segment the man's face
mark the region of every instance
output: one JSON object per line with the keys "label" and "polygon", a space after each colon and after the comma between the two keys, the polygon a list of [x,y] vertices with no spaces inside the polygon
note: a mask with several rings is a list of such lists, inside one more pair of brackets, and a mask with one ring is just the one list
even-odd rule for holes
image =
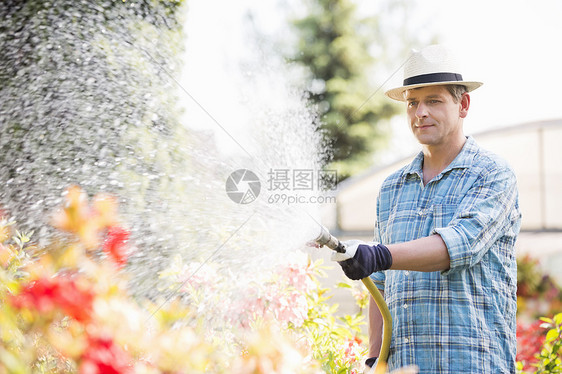
{"label": "man's face", "polygon": [[464,94],[459,102],[455,103],[452,96],[445,86],[428,86],[406,91],[407,112],[409,124],[414,135],[420,144],[430,146],[440,146],[450,144],[463,137],[462,120],[466,116],[469,104],[469,99],[468,94]]}

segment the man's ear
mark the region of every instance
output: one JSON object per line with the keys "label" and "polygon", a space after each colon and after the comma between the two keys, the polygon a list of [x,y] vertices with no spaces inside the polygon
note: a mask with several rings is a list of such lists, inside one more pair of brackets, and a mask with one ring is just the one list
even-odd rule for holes
{"label": "man's ear", "polygon": [[464,93],[461,98],[460,101],[460,107],[459,114],[460,118],[464,118],[467,116],[469,107],[470,105],[470,96],[468,93]]}

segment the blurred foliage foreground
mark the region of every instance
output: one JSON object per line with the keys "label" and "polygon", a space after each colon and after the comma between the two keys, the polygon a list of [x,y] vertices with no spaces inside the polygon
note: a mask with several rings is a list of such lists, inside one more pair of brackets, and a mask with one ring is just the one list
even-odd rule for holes
{"label": "blurred foliage foreground", "polygon": [[[529,256],[518,258],[518,279],[517,302],[518,309],[517,330],[517,338],[518,350],[517,354],[518,366],[518,372],[529,373],[562,373],[562,364],[561,360],[562,348],[561,330],[562,324],[562,289],[551,276],[543,272],[538,261]],[[552,318],[544,318],[540,316],[555,316]]]}
{"label": "blurred foliage foreground", "polygon": [[[201,314],[207,312],[198,305],[198,293],[203,282],[221,282],[212,272],[205,269],[181,282],[179,291],[191,301],[188,305],[179,301],[135,299],[127,291],[127,260],[132,249],[128,231],[119,224],[115,199],[108,195],[97,195],[90,202],[78,186],[66,190],[64,207],[53,216],[53,226],[66,233],[65,238],[47,248],[40,248],[31,241],[32,234],[15,229],[15,222],[5,217],[0,220],[0,373],[293,373],[360,373],[367,351],[362,332],[365,322],[363,312],[368,300],[367,292],[348,283],[340,285],[351,290],[357,302],[359,312],[354,316],[335,317],[337,306],[328,304],[328,290],[321,288],[318,279],[323,273],[318,263],[311,263],[308,256],[296,254],[251,292],[243,302],[233,308],[228,339],[199,323]],[[524,340],[524,361],[518,363],[520,371],[534,367],[537,373],[560,373],[562,313],[550,318],[542,318],[539,326],[531,325],[529,334],[518,337]]]}
{"label": "blurred foliage foreground", "polygon": [[[127,291],[127,259],[132,249],[128,231],[119,224],[115,199],[108,195],[97,195],[89,202],[83,191],[76,186],[66,190],[64,207],[52,216],[53,226],[65,233],[65,238],[47,248],[40,248],[32,244],[31,234],[16,230],[14,222],[5,217],[0,220],[0,373],[284,373],[357,372],[365,352],[360,334],[364,319],[361,315],[334,317],[336,307],[327,305],[327,290],[320,288],[317,278],[322,272],[319,266],[310,262],[307,256],[296,256],[272,275],[269,281],[263,282],[260,292],[249,292],[247,300],[232,311],[231,337],[227,339],[203,327],[200,316],[213,310],[199,310],[197,293],[202,282],[214,282],[220,288],[220,279],[207,275],[213,273],[202,269],[178,290],[191,301],[188,305],[179,301],[134,299]],[[360,302],[365,305],[367,296],[363,293]]]}

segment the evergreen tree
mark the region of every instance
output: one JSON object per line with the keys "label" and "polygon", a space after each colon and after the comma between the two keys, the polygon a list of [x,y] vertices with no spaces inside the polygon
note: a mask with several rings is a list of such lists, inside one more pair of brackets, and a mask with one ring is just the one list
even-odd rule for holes
{"label": "evergreen tree", "polygon": [[377,31],[376,20],[370,19],[359,21],[355,14],[355,5],[349,0],[312,0],[309,4],[308,16],[293,22],[299,34],[298,53],[293,60],[308,67],[310,73],[309,80],[309,97],[311,102],[316,105],[320,115],[325,138],[333,150],[331,162],[328,168],[337,170],[339,181],[368,167],[372,162],[373,153],[384,144],[386,134],[380,123],[398,112],[400,107],[383,98],[381,90],[377,92],[378,87],[387,77],[369,77],[370,68],[374,62],[369,53],[370,44],[377,41],[380,32]]}

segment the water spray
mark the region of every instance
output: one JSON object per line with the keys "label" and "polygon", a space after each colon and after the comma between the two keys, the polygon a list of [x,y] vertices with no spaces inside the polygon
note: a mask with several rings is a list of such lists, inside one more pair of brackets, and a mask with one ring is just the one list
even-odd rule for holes
{"label": "water spray", "polygon": [[[361,280],[373,298],[382,315],[384,325],[383,326],[382,344],[377,362],[377,366],[380,362],[386,364],[389,352],[392,333],[392,318],[387,305],[382,295],[370,277],[366,277]],[[326,227],[320,225],[320,233],[314,241],[320,247],[325,246],[339,253],[345,253],[346,249],[345,245],[332,235]]]}

